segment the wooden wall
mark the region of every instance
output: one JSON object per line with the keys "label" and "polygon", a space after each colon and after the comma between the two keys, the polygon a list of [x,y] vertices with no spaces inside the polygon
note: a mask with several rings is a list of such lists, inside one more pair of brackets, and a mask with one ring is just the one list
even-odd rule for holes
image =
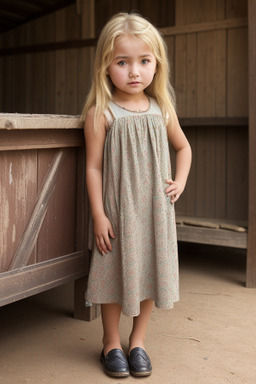
{"label": "wooden wall", "polygon": [[[168,30],[174,34],[166,38],[170,49],[170,55],[173,60],[173,75],[177,96],[177,109],[179,117],[192,118],[198,122],[198,126],[184,127],[185,132],[193,148],[193,164],[186,191],[177,205],[177,212],[184,215],[236,220],[247,220],[248,210],[248,130],[247,123],[241,123],[239,118],[248,117],[248,80],[247,1],[199,0],[178,0],[176,4],[175,22],[176,31]],[[207,123],[211,126],[203,125],[202,118],[208,118]],[[181,33],[187,29],[189,33]],[[222,125],[218,122],[223,118]]]}
{"label": "wooden wall", "polygon": [[106,0],[98,0],[95,7],[93,0],[78,0],[76,4],[32,22],[0,36],[0,48],[20,47],[64,41],[69,42],[69,47],[50,51],[16,54],[0,57],[0,110],[4,112],[79,114],[90,82],[91,69],[94,52],[94,47],[72,48],[72,41],[96,37],[108,17],[118,11],[136,9],[162,29],[167,41],[172,67],[172,78],[177,94],[177,110],[193,149],[193,164],[186,191],[177,206],[177,212],[184,215],[230,219],[247,220],[248,211],[248,129],[247,125],[248,109],[248,76],[247,63],[248,59],[247,36],[247,0],[178,0],[174,1]]}

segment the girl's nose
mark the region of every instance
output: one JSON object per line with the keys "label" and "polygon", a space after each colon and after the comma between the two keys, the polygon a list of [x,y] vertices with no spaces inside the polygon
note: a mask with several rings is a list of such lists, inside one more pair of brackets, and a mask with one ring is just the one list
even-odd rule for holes
{"label": "girl's nose", "polygon": [[130,72],[129,77],[131,78],[135,78],[139,76],[137,66],[133,66],[130,70]]}
{"label": "girl's nose", "polygon": [[131,72],[129,76],[131,78],[137,78],[139,76],[138,73]]}

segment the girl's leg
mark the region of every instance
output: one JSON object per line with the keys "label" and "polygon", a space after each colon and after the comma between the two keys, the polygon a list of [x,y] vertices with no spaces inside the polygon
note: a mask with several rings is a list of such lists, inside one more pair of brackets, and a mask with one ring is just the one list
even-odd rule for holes
{"label": "girl's leg", "polygon": [[133,348],[137,347],[140,347],[144,349],[144,345],[146,334],[149,319],[150,319],[151,314],[153,305],[153,301],[151,300],[146,300],[142,302],[141,301],[140,310],[140,315],[136,317],[134,317],[133,322],[133,328],[130,337],[129,353]]}
{"label": "girl's leg", "polygon": [[121,306],[113,303],[114,304],[101,304],[101,311],[103,330],[103,337],[104,355],[106,356],[109,351],[115,348],[121,349],[122,350],[119,331],[119,323],[121,312]]}

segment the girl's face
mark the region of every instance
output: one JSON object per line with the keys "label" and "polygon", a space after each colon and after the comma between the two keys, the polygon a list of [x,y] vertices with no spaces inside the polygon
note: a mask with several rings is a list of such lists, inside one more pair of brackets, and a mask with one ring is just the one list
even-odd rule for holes
{"label": "girl's face", "polygon": [[136,96],[140,96],[151,83],[154,77],[156,70],[156,59],[148,45],[142,40],[139,38],[127,34],[116,37],[114,48],[113,59],[108,68],[108,73],[115,88],[114,94],[119,97]]}

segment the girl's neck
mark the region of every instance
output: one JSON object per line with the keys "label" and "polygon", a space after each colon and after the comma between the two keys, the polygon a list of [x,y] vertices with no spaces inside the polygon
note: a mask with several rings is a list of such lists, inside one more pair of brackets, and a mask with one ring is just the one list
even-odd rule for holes
{"label": "girl's neck", "polygon": [[149,109],[150,103],[149,98],[145,93],[138,95],[121,95],[118,93],[114,93],[113,96],[113,102],[115,103],[122,108],[137,112],[138,111],[145,111]]}

